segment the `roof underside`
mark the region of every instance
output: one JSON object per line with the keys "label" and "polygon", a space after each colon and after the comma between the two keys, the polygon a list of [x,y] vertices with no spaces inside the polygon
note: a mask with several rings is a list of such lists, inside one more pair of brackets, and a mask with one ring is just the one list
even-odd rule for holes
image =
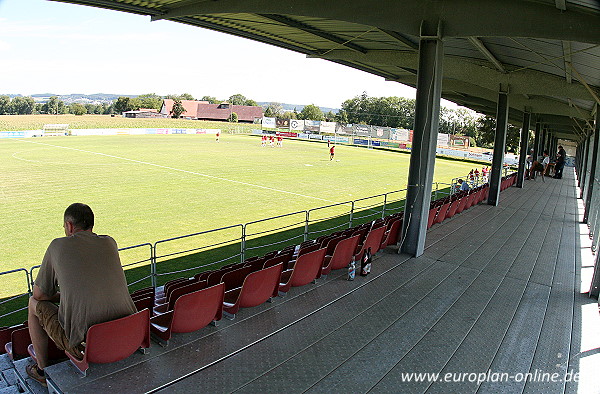
{"label": "roof underside", "polygon": [[600,100],[600,0],[479,0],[475,2],[464,0],[391,0],[384,2],[377,0],[198,0],[51,0],[93,6],[152,16],[152,20],[167,19],[255,40],[345,65],[411,86],[415,87],[420,29],[423,22],[440,26],[444,45],[444,54],[442,97],[487,115],[495,115],[498,92],[509,90],[510,120],[519,125],[526,110],[558,137],[577,140],[590,131]]}

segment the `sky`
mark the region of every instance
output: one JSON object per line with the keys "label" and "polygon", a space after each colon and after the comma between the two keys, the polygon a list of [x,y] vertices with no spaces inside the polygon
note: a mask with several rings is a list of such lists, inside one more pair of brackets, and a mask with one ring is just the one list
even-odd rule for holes
{"label": "sky", "polygon": [[[322,107],[339,108],[344,100],[352,98],[365,92],[371,97],[392,96],[415,98],[415,89],[395,82],[386,82],[383,78],[319,59],[309,59],[301,54],[245,39],[169,21],[150,22],[150,17],[44,0],[0,0],[0,94],[17,94],[28,95],[38,93],[71,94],[109,93],[123,95],[154,93],[160,95],[190,93],[197,99],[207,94],[224,100],[236,92],[259,102],[278,102],[304,105],[312,103]],[[448,101],[442,105],[452,106]]]}

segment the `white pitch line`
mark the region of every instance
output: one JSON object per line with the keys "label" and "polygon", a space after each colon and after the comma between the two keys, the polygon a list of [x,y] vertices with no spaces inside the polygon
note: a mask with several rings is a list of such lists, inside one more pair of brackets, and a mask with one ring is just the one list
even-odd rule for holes
{"label": "white pitch line", "polygon": [[49,146],[59,148],[77,151],[91,154],[113,158],[156,167],[165,169],[204,177],[212,179],[244,185],[263,189],[297,196],[305,198],[314,199],[332,203],[336,203],[333,201],[317,197],[305,195],[288,191],[250,183],[204,174],[200,173],[157,164],[128,158],[111,155],[103,153],[56,145],[39,142],[23,140],[17,140],[15,141]]}

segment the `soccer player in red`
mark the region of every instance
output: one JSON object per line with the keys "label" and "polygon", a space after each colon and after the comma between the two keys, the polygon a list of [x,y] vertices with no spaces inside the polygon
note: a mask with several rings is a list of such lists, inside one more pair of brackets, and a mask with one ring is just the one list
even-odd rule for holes
{"label": "soccer player in red", "polygon": [[331,145],[329,152],[330,150],[330,161],[332,161],[334,157],[335,151],[334,153],[335,147],[335,145],[333,145],[332,147]]}

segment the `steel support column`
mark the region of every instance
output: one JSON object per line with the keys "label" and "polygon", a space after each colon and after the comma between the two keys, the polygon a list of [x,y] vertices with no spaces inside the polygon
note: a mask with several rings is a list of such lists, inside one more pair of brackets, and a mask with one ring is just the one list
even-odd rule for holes
{"label": "steel support column", "polygon": [[533,153],[533,160],[537,160],[537,158],[540,154],[539,148],[541,136],[541,124],[538,120],[536,123],[534,137],[534,141],[533,148],[534,152]]}
{"label": "steel support column", "polygon": [[421,26],[421,35],[419,47],[419,62],[417,76],[417,86],[414,130],[408,178],[408,183],[403,226],[405,236],[399,251],[415,256],[420,256],[424,250],[429,208],[431,197],[438,129],[441,94],[443,54],[443,44],[439,25],[429,25],[424,21]]}
{"label": "steel support column", "polygon": [[492,165],[490,179],[489,193],[487,203],[490,205],[497,206],[499,202],[500,188],[501,184],[502,172],[507,131],[508,119],[508,112],[509,108],[508,103],[508,94],[505,92],[499,92],[497,107],[496,128],[494,146]]}
{"label": "steel support column", "polygon": [[583,139],[582,144],[582,150],[581,148],[579,159],[580,159],[579,170],[578,183],[578,187],[583,188],[585,184],[585,171],[586,161],[585,159],[587,155],[587,151],[589,146],[589,143],[587,137]]}
{"label": "steel support column", "polygon": [[593,135],[593,144],[594,148],[591,157],[592,157],[589,169],[590,169],[589,180],[585,194],[584,207],[583,223],[587,223],[589,217],[594,189],[595,172],[597,164],[598,156],[598,149],[600,142],[600,115],[597,111],[596,116],[596,122]]}
{"label": "steel support column", "polygon": [[590,167],[590,160],[591,154],[595,148],[594,143],[592,135],[586,137],[586,147],[585,154],[583,158],[583,164],[584,162],[582,174],[583,176],[582,183],[580,187],[580,194],[579,198],[583,199],[587,190],[589,181],[589,176],[588,172]]}
{"label": "steel support column", "polygon": [[519,162],[517,180],[516,186],[519,188],[523,187],[524,178],[525,174],[525,163],[528,152],[528,147],[529,131],[531,114],[527,112],[524,112],[523,121],[520,138],[520,145]]}

